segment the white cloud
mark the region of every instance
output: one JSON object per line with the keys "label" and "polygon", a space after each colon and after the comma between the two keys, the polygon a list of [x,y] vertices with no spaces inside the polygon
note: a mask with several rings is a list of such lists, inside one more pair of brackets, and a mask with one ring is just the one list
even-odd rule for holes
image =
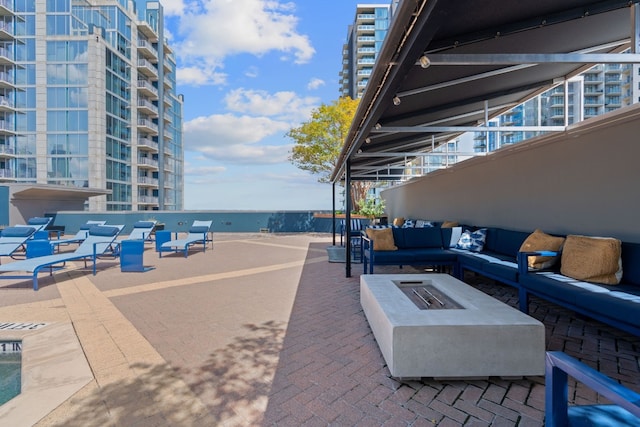
{"label": "white cloud", "polygon": [[226,74],[214,72],[212,68],[192,66],[190,67],[184,67],[177,69],[177,78],[181,83],[195,86],[199,86],[211,84],[215,84],[217,85],[226,83]]}
{"label": "white cloud", "polygon": [[223,173],[228,169],[223,166],[194,166],[187,162],[184,167],[185,176],[194,176],[198,177],[205,176],[218,175]]}
{"label": "white cloud", "polygon": [[324,80],[317,78],[312,78],[307,85],[307,89],[311,90],[315,90],[326,84]]}
{"label": "white cloud", "polygon": [[222,162],[261,164],[270,164],[286,162],[291,145],[278,145],[258,144],[264,139],[275,134],[286,132],[290,127],[289,123],[270,119],[266,117],[236,116],[232,114],[216,114],[206,117],[199,117],[185,123],[184,128],[184,140],[185,150],[196,151],[207,159]]}
{"label": "white cloud", "polygon": [[162,0],[161,4],[163,8],[165,16],[182,16],[186,8],[185,7],[184,0]]}
{"label": "white cloud", "polygon": [[245,72],[245,76],[252,78],[255,78],[259,76],[259,71],[257,67],[253,66],[250,66]]}
{"label": "white cloud", "polygon": [[[309,62],[315,52],[308,37],[297,32],[298,18],[293,14],[295,7],[294,3],[275,0],[202,0],[198,2],[192,2],[185,9],[180,20],[179,33],[175,35],[175,51],[187,68],[199,68],[210,71],[201,73],[198,77],[203,78],[214,75],[213,71],[221,67],[226,56],[247,53],[260,56],[273,51],[285,53],[284,60],[305,63]],[[189,83],[203,81],[200,79],[191,79],[180,83]],[[219,84],[214,80],[204,80],[211,84]],[[190,73],[182,73],[188,77]],[[181,8],[175,5],[176,10]]]}
{"label": "white cloud", "polygon": [[289,91],[282,91],[271,94],[266,91],[240,88],[230,91],[224,98],[227,110],[242,113],[254,115],[261,115],[275,117],[291,122],[297,122],[308,118],[312,111],[320,102],[320,98],[310,97],[299,97],[295,92]]}

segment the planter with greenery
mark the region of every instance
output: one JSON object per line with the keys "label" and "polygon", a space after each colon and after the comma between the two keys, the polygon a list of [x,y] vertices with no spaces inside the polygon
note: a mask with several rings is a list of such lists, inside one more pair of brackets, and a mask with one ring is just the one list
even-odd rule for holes
{"label": "planter with greenery", "polygon": [[373,223],[375,219],[380,217],[384,215],[385,211],[385,205],[384,200],[377,197],[369,196],[365,199],[360,202],[360,209],[357,213],[370,219],[371,223]]}

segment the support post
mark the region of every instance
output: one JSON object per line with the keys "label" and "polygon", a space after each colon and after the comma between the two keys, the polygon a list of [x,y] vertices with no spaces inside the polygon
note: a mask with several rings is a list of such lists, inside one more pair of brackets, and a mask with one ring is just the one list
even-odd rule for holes
{"label": "support post", "polygon": [[345,272],[347,278],[351,277],[351,211],[352,207],[351,192],[351,161],[347,157],[345,171],[345,198],[346,202],[345,223]]}
{"label": "support post", "polygon": [[332,228],[331,226],[332,234],[332,245],[335,246],[336,244],[336,207],[335,199],[336,193],[336,182],[333,182],[332,187]]}

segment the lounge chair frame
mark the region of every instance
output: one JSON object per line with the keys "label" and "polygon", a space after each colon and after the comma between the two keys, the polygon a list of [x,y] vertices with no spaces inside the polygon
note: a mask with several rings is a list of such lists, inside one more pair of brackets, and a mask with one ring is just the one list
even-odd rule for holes
{"label": "lounge chair frame", "polygon": [[92,263],[92,274],[96,275],[96,266],[98,258],[105,255],[118,256],[118,243],[116,240],[124,225],[111,225],[109,226],[93,226],[95,227],[115,227],[119,229],[115,235],[111,236],[101,236],[92,234],[93,227],[90,230],[86,240],[73,252],[55,254],[31,258],[7,264],[0,266],[0,272],[8,272],[23,271],[31,273],[27,275],[6,275],[0,274],[0,279],[31,279],[33,282],[33,288],[35,292],[39,289],[38,282],[38,275],[41,270],[48,268],[51,276],[55,270],[63,269],[67,261],[84,260],[85,268],[87,267],[87,261],[90,259]]}
{"label": "lounge chair frame", "polygon": [[207,242],[212,240],[209,236],[211,226],[214,221],[201,221],[195,220],[190,229],[191,230],[194,228],[206,227],[206,231],[202,232],[195,232],[189,231],[186,237],[178,240],[178,233],[174,233],[176,238],[162,244],[158,250],[160,258],[163,252],[176,252],[183,251],[185,258],[188,257],[188,251],[190,247],[200,243],[203,245],[203,252],[206,251]]}

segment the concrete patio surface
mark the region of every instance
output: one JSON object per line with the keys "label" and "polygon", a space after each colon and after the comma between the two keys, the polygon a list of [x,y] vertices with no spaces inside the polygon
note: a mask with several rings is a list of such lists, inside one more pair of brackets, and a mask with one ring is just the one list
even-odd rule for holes
{"label": "concrete patio surface", "polygon": [[[540,426],[544,425],[544,376],[513,379],[492,378],[462,381],[428,379],[401,382],[391,377],[365,318],[359,300],[360,264],[353,264],[352,278],[346,278],[344,264],[328,262],[326,247],[333,243],[329,234],[250,234],[214,233],[213,250],[193,249],[187,259],[181,253],[158,255],[149,243],[143,261],[154,269],[141,273],[121,273],[117,260],[100,260],[96,277],[78,263],[51,276],[41,275],[39,291],[33,292],[30,280],[0,280],[0,322],[47,322],[49,327],[68,324],[85,357],[92,375],[58,404],[31,422],[23,405],[0,413],[0,426],[124,426],[128,427],[167,426]],[[562,350],[636,391],[640,391],[640,339],[536,298],[531,303],[531,315],[545,324],[547,350]],[[517,292],[512,288],[469,274],[466,281],[491,296],[517,308]],[[570,402],[582,404],[602,401],[586,387],[570,383]],[[423,273],[422,268],[378,268],[377,273]],[[36,397],[25,406],[33,409],[44,402]],[[60,370],[61,383],[69,376],[66,368]],[[10,335],[0,331],[0,339],[9,339]]]}

